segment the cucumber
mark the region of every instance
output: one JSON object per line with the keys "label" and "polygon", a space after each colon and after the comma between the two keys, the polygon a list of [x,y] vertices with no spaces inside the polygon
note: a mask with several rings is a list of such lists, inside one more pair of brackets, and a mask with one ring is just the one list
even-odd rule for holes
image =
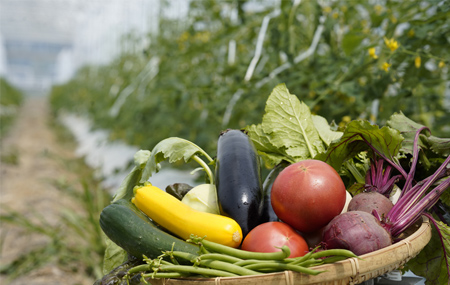
{"label": "cucumber", "polygon": [[149,258],[155,258],[161,255],[162,251],[167,251],[174,250],[197,254],[199,249],[196,245],[187,242],[175,237],[164,231],[155,224],[130,202],[122,199],[105,207],[102,211],[100,217],[100,225],[105,234],[115,243],[126,251],[131,255],[141,259],[144,254]]}

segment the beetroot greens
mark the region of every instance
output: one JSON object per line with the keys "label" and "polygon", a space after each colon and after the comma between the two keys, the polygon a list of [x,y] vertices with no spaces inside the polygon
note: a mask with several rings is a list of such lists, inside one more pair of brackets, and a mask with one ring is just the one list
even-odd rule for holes
{"label": "beetroot greens", "polygon": [[384,169],[384,159],[378,159],[377,161],[375,160],[372,161],[369,171],[367,171],[365,181],[364,190],[368,192],[376,192],[381,194],[389,198],[390,195],[395,183],[399,181],[402,177],[399,173],[398,175],[390,176],[393,169],[391,165],[387,165]]}
{"label": "beetroot greens", "polygon": [[[444,256],[448,274],[450,277],[450,269],[448,257],[448,246],[444,243],[450,243],[445,238],[433,216],[427,212],[431,210],[438,201],[443,192],[450,186],[450,170],[448,167],[450,163],[450,156],[448,156],[437,170],[430,176],[414,184],[414,180],[416,168],[419,158],[419,135],[424,130],[429,130],[425,127],[421,127],[416,132],[413,149],[412,163],[409,171],[406,176],[406,181],[402,189],[400,197],[398,201],[388,213],[385,218],[381,221],[383,226],[391,235],[395,239],[409,227],[419,220],[423,214],[427,216],[435,227],[443,246]],[[393,166],[398,164],[388,160]]]}
{"label": "beetroot greens", "polygon": [[450,177],[448,177],[442,181],[439,185],[427,193],[427,192],[435,182],[445,174],[448,176],[448,169],[446,168],[450,163],[450,157],[448,157],[441,166],[432,176],[421,181],[413,186],[410,184],[405,184],[405,186],[402,190],[402,195],[398,201],[387,215],[386,222],[389,226],[392,235],[395,237],[399,235],[407,228],[418,220],[423,213],[432,209],[434,205],[438,202],[441,195],[450,185]]}
{"label": "beetroot greens", "polygon": [[[385,217],[374,214],[394,240],[399,239],[401,234],[409,227],[415,223],[424,215],[430,219],[436,230],[443,254],[432,253],[435,258],[441,258],[443,262],[438,262],[439,268],[432,271],[450,274],[449,260],[450,242],[450,229],[446,221],[439,222],[433,214],[436,204],[440,201],[447,205],[450,203],[448,199],[442,200],[442,195],[450,186],[450,139],[442,139],[431,136],[430,131],[427,127],[416,124],[401,114],[395,116],[387,123],[396,127],[385,126],[381,128],[364,121],[353,121],[349,123],[340,140],[331,144],[326,152],[316,157],[330,164],[338,171],[357,155],[362,152],[373,158],[369,169],[366,173],[366,180],[363,188],[367,191],[374,191],[388,195],[395,183],[402,181],[400,198]],[[383,168],[384,163],[389,166]],[[426,172],[429,177],[424,177]],[[420,172],[417,171],[420,165]],[[432,258],[430,254],[428,258]]]}

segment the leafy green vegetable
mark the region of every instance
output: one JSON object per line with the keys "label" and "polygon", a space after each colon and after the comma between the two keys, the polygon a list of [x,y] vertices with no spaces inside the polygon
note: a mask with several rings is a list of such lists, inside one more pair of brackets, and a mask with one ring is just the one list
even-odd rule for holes
{"label": "leafy green vegetable", "polygon": [[139,150],[134,156],[134,162],[135,166],[133,168],[123,181],[117,190],[115,194],[112,203],[121,199],[131,199],[133,195],[133,187],[137,185],[137,184],[141,178],[142,172],[145,165],[150,156],[150,152],[147,150]]}
{"label": "leafy green vegetable", "polygon": [[[122,199],[129,200],[133,197],[133,189],[139,182],[141,178],[143,170],[150,155],[150,151],[146,150],[139,150],[134,156],[134,163],[135,165],[128,175],[124,179],[116,192],[112,201],[113,203]],[[103,273],[106,274],[127,260],[128,255],[125,250],[110,240],[107,236],[103,234],[106,245],[106,248],[103,263]]]}
{"label": "leafy green vegetable", "polygon": [[105,235],[106,250],[105,251],[103,262],[103,274],[105,275],[121,264],[128,260],[128,255],[126,251],[119,246],[113,242]]}
{"label": "leafy green vegetable", "polygon": [[266,160],[269,165],[275,165],[279,163],[283,160],[290,162],[294,162],[315,157],[319,153],[324,152],[328,144],[335,139],[339,138],[342,134],[339,132],[332,131],[325,118],[312,115],[308,106],[299,100],[296,96],[291,94],[284,84],[279,84],[273,90],[267,100],[265,110],[261,124],[248,126],[246,130],[259,152]]}
{"label": "leafy green vegetable", "polygon": [[276,147],[286,147],[288,154],[299,159],[304,159],[315,156],[318,153],[322,152],[324,148],[317,130],[312,120],[310,109],[305,103],[301,102],[295,95],[291,95],[284,84],[280,84],[274,88],[266,103],[265,114],[262,121],[262,126],[264,131],[271,135],[271,142]]}
{"label": "leafy green vegetable", "polygon": [[[443,191],[445,192],[441,195],[440,200],[442,202],[447,206],[450,207],[450,191]],[[449,214],[450,216],[450,213]]]}
{"label": "leafy green vegetable", "polygon": [[213,160],[205,151],[195,144],[187,140],[176,137],[172,137],[160,141],[152,150],[144,169],[142,177],[140,181],[142,183],[148,180],[152,174],[159,171],[159,163],[169,158],[169,163],[174,163],[183,159],[186,163],[193,159],[202,165],[202,166],[207,173],[210,179],[210,182],[213,183],[213,177],[211,171],[206,163],[199,158],[198,155],[204,155],[211,163]]}
{"label": "leafy green vegetable", "polygon": [[[394,113],[386,123],[386,125],[396,129],[400,131],[403,136],[405,137],[405,141],[402,145],[402,151],[408,153],[412,153],[414,137],[416,131],[420,128],[424,126],[420,124],[413,121],[400,112],[400,113]],[[450,154],[450,138],[439,138],[435,136],[422,134],[420,136],[420,141],[422,149],[428,149],[434,152],[435,154],[444,155],[446,156]]]}
{"label": "leafy green vegetable", "polygon": [[329,124],[326,119],[326,118],[316,115],[312,115],[312,119],[315,126],[318,132],[320,137],[327,147],[334,141],[342,137],[343,133],[344,132],[336,131],[332,130]]}
{"label": "leafy green vegetable", "polygon": [[295,158],[291,156],[286,153],[285,148],[278,148],[271,144],[269,135],[266,134],[263,129],[261,124],[257,125],[252,125],[247,127],[246,130],[248,134],[255,146],[257,150],[259,155],[263,158],[266,163],[268,168],[278,164],[284,160],[290,163],[295,163]]}
{"label": "leafy green vegetable", "polygon": [[356,120],[350,122],[345,130],[343,135],[340,140],[332,143],[326,152],[320,154],[315,158],[325,161],[339,171],[343,163],[354,156],[363,151],[368,151],[372,148],[366,143],[370,143],[376,152],[380,155],[392,161],[397,161],[397,155],[401,146],[403,139],[399,131],[389,127],[384,127],[380,128],[376,125],[372,125],[368,121]]}
{"label": "leafy green vegetable", "polygon": [[[432,227],[432,237],[430,241],[418,255],[407,263],[405,268],[410,270],[415,274],[421,276],[426,276],[426,285],[434,285],[447,284],[449,279],[449,278],[442,248],[443,245],[439,237],[437,230]],[[436,224],[439,228],[441,234],[446,241],[444,244],[446,249],[447,255],[450,253],[450,227],[442,222],[437,221]]]}
{"label": "leafy green vegetable", "polygon": [[[266,111],[261,124],[248,126],[247,130],[259,153],[268,161],[268,165],[275,164],[285,161],[292,163],[298,160],[313,158],[327,162],[344,176],[352,177],[348,185],[351,192],[355,194],[363,190],[365,186],[363,179],[371,159],[378,157],[387,162],[394,168],[407,180],[419,181],[424,178],[415,175],[417,162],[429,165],[429,170],[435,174],[430,177],[447,177],[449,172],[442,169],[449,161],[445,157],[449,140],[422,134],[423,126],[414,122],[402,114],[394,114],[386,126],[381,127],[364,120],[354,120],[347,124],[343,133],[335,132],[325,119],[311,114],[308,108],[287,90],[285,86],[281,84],[276,87],[270,95],[266,104]],[[448,227],[441,222],[435,221],[443,240],[439,247],[434,248],[427,257],[441,255],[440,262],[433,261],[426,264],[430,266],[424,276],[434,278],[433,273],[439,279],[443,272],[448,273],[447,260],[442,254],[449,251]],[[428,196],[430,201],[426,200],[417,206],[409,219],[413,222],[414,215],[426,214],[420,207],[426,203],[430,203],[440,197]],[[448,183],[448,178],[440,185],[435,188],[437,192],[429,193],[445,193],[445,188]],[[403,231],[395,223],[396,235]],[[414,150],[414,140],[422,151]],[[402,211],[398,210],[397,217],[403,217]],[[404,189],[409,189],[413,185],[409,183]],[[443,194],[443,199],[448,199],[448,195]],[[416,139],[416,134],[420,136],[420,141]],[[422,193],[429,188],[421,188]],[[419,182],[416,188],[422,186]],[[430,176],[424,173],[420,175]]]}

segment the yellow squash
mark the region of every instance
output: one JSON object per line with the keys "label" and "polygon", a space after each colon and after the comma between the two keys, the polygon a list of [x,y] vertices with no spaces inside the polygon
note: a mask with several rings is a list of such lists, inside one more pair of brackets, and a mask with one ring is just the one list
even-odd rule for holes
{"label": "yellow squash", "polygon": [[242,240],[242,232],[241,228],[237,222],[229,217],[195,210],[171,195],[160,189],[151,185],[147,185],[135,189],[135,195],[132,201],[139,209],[155,222],[181,238],[187,239],[193,234],[211,241],[232,247],[237,248],[240,244]]}

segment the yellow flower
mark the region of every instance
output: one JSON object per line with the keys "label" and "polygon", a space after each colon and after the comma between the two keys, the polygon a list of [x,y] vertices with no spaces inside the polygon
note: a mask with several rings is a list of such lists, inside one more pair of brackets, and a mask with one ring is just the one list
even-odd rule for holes
{"label": "yellow flower", "polygon": [[323,13],[327,14],[331,13],[332,9],[330,6],[326,6],[324,7],[323,8]]}
{"label": "yellow flower", "polygon": [[438,68],[443,68],[445,66],[445,62],[444,61],[440,61],[438,65],[440,67]]}
{"label": "yellow flower", "polygon": [[351,117],[349,116],[346,116],[342,117],[341,123],[340,121],[339,123],[339,128],[343,129],[351,120]]}
{"label": "yellow flower", "polygon": [[375,47],[370,48],[368,50],[369,56],[373,58],[373,59],[377,59],[378,57],[376,54],[376,52]]}
{"label": "yellow flower", "polygon": [[367,83],[367,79],[364,75],[363,77],[360,77],[358,78],[358,82],[360,86],[365,86]]}
{"label": "yellow flower", "polygon": [[407,34],[408,37],[414,37],[415,33],[414,29],[410,29]]}
{"label": "yellow flower", "polygon": [[188,41],[190,36],[189,32],[186,32],[186,31],[182,33],[178,39],[179,42],[184,42]]}
{"label": "yellow flower", "polygon": [[376,14],[379,15],[382,13],[383,9],[384,8],[380,5],[375,5],[374,8]]}
{"label": "yellow flower", "polygon": [[389,67],[392,65],[386,62],[383,63],[381,68],[385,71],[388,72],[389,68]]}
{"label": "yellow flower", "polygon": [[396,50],[397,48],[398,50],[399,45],[397,41],[396,42],[393,38],[389,39],[386,39],[388,38],[384,37],[384,41],[386,45],[391,51],[392,52]]}
{"label": "yellow flower", "polygon": [[351,117],[349,116],[343,116],[342,118],[342,122],[347,123],[349,123],[351,121]]}
{"label": "yellow flower", "polygon": [[202,31],[204,32],[199,32],[195,34],[194,39],[201,42],[205,43],[209,41],[210,37],[210,33],[207,31]]}
{"label": "yellow flower", "polygon": [[417,56],[414,61],[415,65],[416,68],[420,68],[421,64],[421,57],[419,56]]}
{"label": "yellow flower", "polygon": [[397,23],[397,19],[393,14],[392,16],[391,14],[390,19],[393,24],[396,24]]}

